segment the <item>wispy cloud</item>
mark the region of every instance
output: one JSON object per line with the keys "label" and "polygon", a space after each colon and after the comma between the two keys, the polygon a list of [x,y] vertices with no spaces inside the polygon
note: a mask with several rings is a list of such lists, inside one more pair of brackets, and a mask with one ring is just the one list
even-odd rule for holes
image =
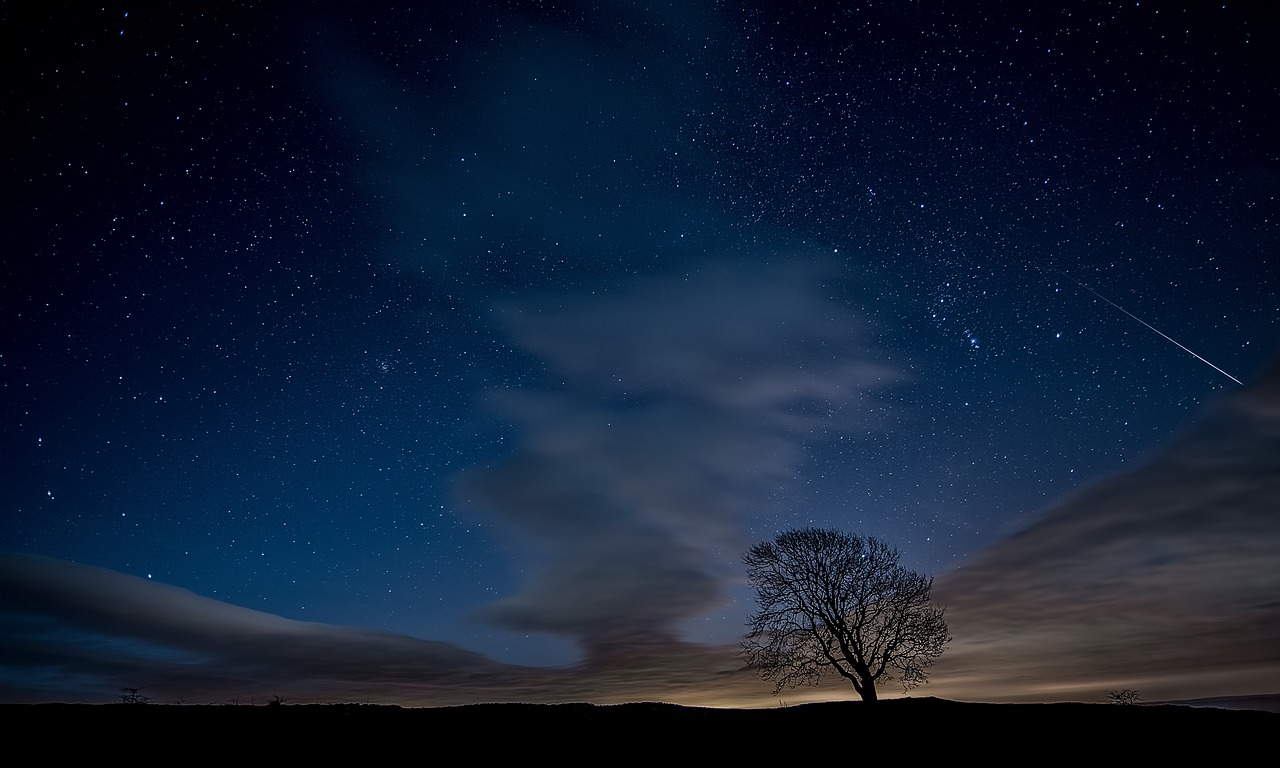
{"label": "wispy cloud", "polygon": [[546,669],[505,665],[447,644],[355,628],[291,620],[218,602],[184,590],[104,569],[26,554],[3,554],[0,563],[0,702],[82,701],[99,704],[114,701],[123,687],[137,688],[158,703],[263,703],[277,695],[292,703],[368,701],[423,706],[439,706],[498,701],[549,702],[586,701],[609,703],[640,699],[706,704],[757,702],[768,705],[763,686],[742,668],[731,649],[682,645],[650,648],[606,667]]}
{"label": "wispy cloud", "polygon": [[662,253],[687,253],[695,238],[683,239],[674,233],[697,230],[702,222],[690,210],[700,206],[677,182],[695,158],[677,135],[705,100],[703,62],[717,38],[699,7],[652,12],[620,2],[599,6],[578,23],[556,23],[549,14],[521,9],[490,7],[491,18],[479,27],[425,20],[416,72],[389,68],[339,24],[316,22],[312,30],[324,40],[323,55],[315,60],[316,84],[350,122],[370,200],[386,216],[385,247],[393,262],[461,283],[481,283],[517,263],[546,272],[596,270],[596,264],[651,263]]}
{"label": "wispy cloud", "polygon": [[1280,388],[1280,368],[1274,368],[1246,390],[1212,406],[1191,430],[1135,470],[1111,478],[1052,506],[1031,527],[982,553],[968,565],[938,581],[938,596],[949,605],[956,644],[938,665],[937,678],[1010,695],[1043,696],[1042,686],[1054,686],[1067,698],[1095,695],[1110,687],[1131,687],[1162,698],[1211,683],[1214,689],[1199,695],[1275,692],[1280,689]]}
{"label": "wispy cloud", "polygon": [[464,475],[458,491],[466,501],[539,554],[538,570],[521,591],[488,607],[484,615],[512,628],[572,635],[592,654],[611,652],[615,646],[669,641],[678,622],[709,610],[724,597],[724,582],[737,579],[738,556],[750,544],[745,519],[758,498],[790,474],[811,429],[866,431],[874,420],[874,394],[899,376],[873,360],[863,320],[822,293],[820,270],[800,261],[796,265],[720,264],[673,277],[645,279],[625,290],[592,298],[554,297],[504,306],[502,322],[519,345],[545,360],[551,378],[563,383],[554,389],[495,393],[491,402],[521,427],[521,445],[507,460]]}
{"label": "wispy cloud", "polygon": [[497,682],[510,683],[512,672],[484,657],[443,644],[355,628],[296,621],[211,600],[178,588],[100,568],[30,555],[9,554],[0,559],[0,619],[3,623],[5,679],[27,678],[10,695],[36,695],[47,684],[48,696],[99,699],[124,685],[217,701],[238,697],[280,695],[293,691],[323,691],[331,686],[348,694],[386,695],[409,681],[421,689],[461,685],[480,691]]}

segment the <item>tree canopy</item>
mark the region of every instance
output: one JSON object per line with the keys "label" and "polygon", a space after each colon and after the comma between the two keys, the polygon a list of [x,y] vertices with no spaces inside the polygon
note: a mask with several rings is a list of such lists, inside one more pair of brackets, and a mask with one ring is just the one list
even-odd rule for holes
{"label": "tree canopy", "polygon": [[749,582],[755,591],[759,608],[749,619],[750,630],[741,647],[748,662],[764,679],[775,682],[774,694],[786,687],[817,684],[827,674],[834,673],[848,680],[864,701],[877,701],[877,682],[897,678],[905,691],[927,682],[927,672],[951,639],[944,618],[944,609],[931,604],[932,579],[901,566],[899,551],[878,539],[827,529],[807,528],[790,530],[752,547],[744,556]]}

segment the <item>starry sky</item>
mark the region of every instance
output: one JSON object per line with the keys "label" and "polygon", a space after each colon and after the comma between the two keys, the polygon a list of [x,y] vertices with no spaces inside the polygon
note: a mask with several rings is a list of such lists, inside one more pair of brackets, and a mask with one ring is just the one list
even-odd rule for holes
{"label": "starry sky", "polygon": [[[735,655],[752,602],[740,556],[752,544],[793,526],[831,527],[886,539],[909,567],[934,576],[956,640],[920,693],[972,700],[1091,700],[1118,686],[1169,697],[1280,691],[1280,369],[1280,281],[1272,259],[1280,240],[1280,41],[1260,2],[1015,4],[945,0],[793,3],[492,1],[372,6],[330,2],[69,5],[26,1],[4,4],[5,219],[0,308],[0,699],[112,701],[128,685],[164,701],[362,700],[416,704],[649,699],[769,707],[780,701]],[[834,685],[779,694],[785,701],[853,695]]]}

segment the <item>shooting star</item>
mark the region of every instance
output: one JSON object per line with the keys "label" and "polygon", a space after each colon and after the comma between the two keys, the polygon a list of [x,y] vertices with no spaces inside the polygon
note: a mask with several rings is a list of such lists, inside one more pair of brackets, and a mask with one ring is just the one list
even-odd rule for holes
{"label": "shooting star", "polygon": [[1236,383],[1243,386],[1243,382],[1157,329],[1084,283],[1079,281],[1061,269],[1053,268],[1060,273],[1078,285],[1114,307],[1196,358]]}

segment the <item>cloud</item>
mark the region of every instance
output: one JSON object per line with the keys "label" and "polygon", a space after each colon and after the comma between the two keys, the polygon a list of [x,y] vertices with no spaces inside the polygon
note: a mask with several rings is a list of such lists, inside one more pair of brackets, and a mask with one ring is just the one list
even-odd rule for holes
{"label": "cloud", "polygon": [[609,653],[617,646],[671,641],[676,623],[708,611],[724,598],[726,582],[738,579],[738,557],[748,544],[746,519],[760,497],[790,475],[813,429],[866,431],[874,425],[874,393],[899,376],[874,360],[865,321],[822,292],[823,269],[801,260],[790,264],[714,264],[684,275],[644,278],[625,290],[593,297],[550,297],[506,305],[499,314],[511,338],[545,362],[550,376],[564,383],[555,390],[496,392],[490,401],[521,428],[521,446],[504,461],[463,475],[459,495],[540,557],[536,572],[519,592],[487,607],[483,615],[513,629],[573,635],[590,654]]}
{"label": "cloud", "polygon": [[[811,433],[870,428],[874,392],[899,378],[876,360],[864,319],[832,298],[835,272],[810,253],[795,253],[774,265],[746,257],[617,283],[616,274],[654,273],[749,238],[682,185],[706,148],[686,135],[714,95],[703,88],[720,59],[706,30],[717,21],[705,8],[653,13],[625,3],[606,6],[568,24],[543,15],[476,30],[444,21],[423,40],[437,51],[412,79],[380,68],[354,45],[334,44],[348,56],[322,67],[321,85],[359,133],[365,186],[385,209],[394,261],[425,277],[430,290],[445,284],[466,304],[453,318],[483,323],[493,295],[515,296],[495,307],[502,334],[542,363],[558,386],[488,393],[487,406],[516,426],[520,445],[502,461],[461,474],[456,496],[507,539],[527,574],[518,591],[485,607],[479,615],[505,628],[575,638],[593,661],[677,641],[681,621],[702,616],[725,599],[727,584],[741,579],[738,557],[749,544],[748,521],[760,499],[789,478]],[[553,281],[581,287],[607,273],[613,289],[533,296],[537,286]],[[440,57],[462,44],[475,56]],[[751,231],[756,252],[771,234]]]}
{"label": "cloud", "polygon": [[542,703],[581,701],[608,703],[639,700],[664,700],[698,705],[770,703],[764,686],[744,669],[731,648],[673,645],[636,652],[608,667],[544,669],[502,664],[447,644],[356,628],[291,620],[218,602],[182,589],[96,567],[25,554],[0,555],[0,701],[19,704],[58,701],[101,703],[115,701],[123,687],[135,688],[158,703],[260,703],[280,695],[290,703],[349,702],[437,706],[503,701]]}
{"label": "cloud", "polygon": [[[613,505],[563,505],[542,497],[504,499],[499,492],[512,464],[540,456],[530,447],[474,480],[500,498],[493,513],[565,558],[549,562],[536,581],[497,609],[523,609],[552,631],[580,632],[588,642],[626,626],[627,606],[634,607],[633,642],[600,646],[587,664],[555,669],[508,666],[446,644],[354,628],[295,621],[213,601],[185,590],[93,567],[22,554],[0,555],[0,701],[111,701],[127,685],[161,701],[218,702],[286,696],[290,701],[370,701],[424,706],[494,701],[556,702],[660,700],[693,705],[772,706],[771,688],[744,668],[734,645],[696,645],[678,642],[658,632],[716,590],[714,539],[737,528],[731,504],[711,516],[634,501],[619,491]],[[1049,507],[1036,523],[935,582],[955,639],[933,670],[926,695],[977,701],[1100,701],[1108,688],[1135,688],[1145,700],[1273,693],[1280,685],[1280,533],[1274,500],[1280,498],[1280,368],[1210,410],[1196,427],[1141,466]],[[742,475],[698,472],[682,487],[652,489],[655,497],[691,501],[715,491],[733,499]],[[560,488],[587,449],[568,446],[533,475],[532,488]],[[782,694],[788,703],[850,697],[848,688],[836,682]],[[583,475],[588,489],[619,471],[609,453]],[[689,574],[709,592],[687,597],[682,585]],[[548,423],[530,433],[542,439],[557,421],[547,412]],[[652,555],[650,571],[634,554]]]}
{"label": "cloud", "polygon": [[[690,213],[694,201],[679,189],[678,176],[690,166],[694,152],[678,135],[702,103],[706,67],[689,63],[712,60],[715,37],[699,9],[651,12],[625,4],[606,4],[573,19],[497,6],[475,16],[484,22],[476,26],[463,15],[424,19],[417,68],[411,73],[382,64],[386,52],[368,51],[369,39],[353,40],[341,22],[314,22],[315,33],[324,37],[323,56],[315,61],[316,84],[350,125],[370,202],[387,216],[384,235],[391,260],[413,270],[446,271],[451,281],[481,281],[486,274],[499,279],[516,260],[549,272],[567,258],[577,270],[628,259],[652,261],[660,249],[684,251],[690,243],[671,233],[697,230]],[[395,58],[413,58],[398,48]]]}
{"label": "cloud", "polygon": [[[50,695],[103,697],[123,685],[218,699],[306,691],[317,696],[333,694],[384,696],[409,682],[421,689],[456,686],[465,680],[473,695],[499,682],[509,684],[513,671],[482,656],[444,644],[350,627],[296,621],[211,600],[182,589],[104,569],[32,555],[7,554],[0,557],[0,620],[3,624],[5,679],[27,678],[28,695],[41,689],[41,679],[48,679]],[[81,681],[68,690],[68,681]]]}
{"label": "cloud", "polygon": [[[947,605],[956,643],[939,664],[935,677],[961,685],[975,683],[1000,695],[1037,696],[1037,685],[1053,684],[1066,698],[1097,697],[1107,688],[1128,687],[1165,699],[1197,687],[1197,695],[1270,693],[1280,689],[1280,477],[1280,365],[1251,385],[1208,409],[1194,427],[1139,468],[1114,477],[1051,506],[1032,526],[980,554],[971,564],[938,580],[937,597]],[[1217,679],[1214,691],[1204,692],[1204,678]]]}

